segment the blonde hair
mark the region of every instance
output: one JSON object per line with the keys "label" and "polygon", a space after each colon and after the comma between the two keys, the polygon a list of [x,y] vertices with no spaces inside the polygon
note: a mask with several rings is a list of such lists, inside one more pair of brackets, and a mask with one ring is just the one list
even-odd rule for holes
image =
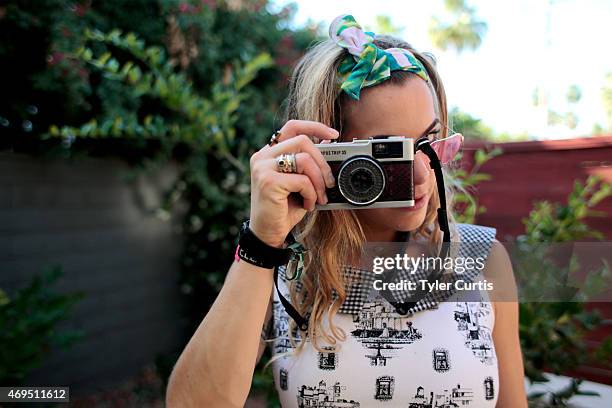
{"label": "blonde hair", "polygon": [[[337,342],[347,339],[344,330],[335,326],[332,319],[347,297],[343,265],[358,258],[366,241],[364,231],[354,210],[319,211],[315,210],[307,213],[297,226],[297,237],[308,249],[304,271],[301,277],[302,288],[300,292],[296,292],[296,281],[291,281],[289,287],[291,302],[301,315],[309,317],[309,327],[306,334],[317,351],[331,352],[321,348],[317,342],[319,334],[335,350]],[[351,100],[350,96],[340,91],[337,70],[340,63],[348,52],[329,39],[310,48],[297,64],[291,78],[284,116],[284,121],[295,119],[317,121],[338,130],[342,136],[348,125],[342,111]],[[444,88],[435,66],[435,61],[432,56],[418,52],[408,43],[393,36],[377,35],[374,42],[377,47],[384,49],[396,47],[410,50],[424,65],[430,78],[428,85],[432,93],[437,116],[443,124],[439,138],[447,137],[448,113]],[[410,240],[422,238],[433,247],[438,247],[442,240],[442,233],[436,228],[439,199],[436,188],[429,201],[425,218],[421,226],[410,233]],[[401,85],[411,77],[417,78],[416,74],[405,71],[392,71],[391,77],[377,86]],[[296,354],[302,350],[305,341],[296,342],[297,324],[289,318],[289,338]],[[455,220],[452,213],[452,190],[447,187],[446,192],[449,224],[452,236],[456,235]],[[275,355],[265,366],[277,359],[292,352],[288,352]],[[329,332],[322,324],[326,313],[329,324]],[[319,139],[312,137],[313,142],[318,143]]]}

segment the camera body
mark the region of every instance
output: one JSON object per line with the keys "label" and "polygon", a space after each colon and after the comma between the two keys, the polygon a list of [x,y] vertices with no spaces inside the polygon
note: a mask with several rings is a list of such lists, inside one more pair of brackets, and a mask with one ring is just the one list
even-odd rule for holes
{"label": "camera body", "polygon": [[331,168],[337,184],[332,188],[326,188],[328,203],[324,205],[317,204],[315,208],[319,210],[403,207],[414,206],[413,164],[414,160],[414,148],[413,139],[402,136],[387,136],[365,139],[355,139],[351,142],[336,142],[314,145],[319,149]]}

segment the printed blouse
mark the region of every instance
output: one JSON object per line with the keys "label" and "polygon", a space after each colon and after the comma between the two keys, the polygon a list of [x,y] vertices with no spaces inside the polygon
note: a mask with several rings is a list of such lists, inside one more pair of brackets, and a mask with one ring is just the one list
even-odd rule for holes
{"label": "printed blouse", "polygon": [[[346,340],[338,343],[338,351],[331,352],[332,347],[322,339],[317,342],[324,352],[317,351],[308,337],[300,354],[281,357],[272,363],[275,385],[283,408],[304,407],[396,407],[409,408],[468,407],[482,408],[495,406],[498,396],[499,382],[497,360],[492,336],[495,320],[493,307],[485,291],[445,291],[446,295],[431,293],[411,308],[408,314],[399,314],[391,303],[382,296],[373,296],[371,289],[374,272],[350,267],[343,272],[358,277],[357,283],[347,287],[347,298],[333,319],[336,326],[342,328],[347,335]],[[468,224],[456,224],[460,238],[459,255],[487,258],[496,232],[495,228]],[[288,332],[289,318],[274,290],[272,324],[266,336],[274,340],[267,343],[274,355],[292,350]],[[468,282],[482,279],[481,272],[475,267],[462,274],[461,279]],[[285,297],[290,298],[282,267],[279,271],[279,288]],[[329,327],[326,316],[322,323]]]}

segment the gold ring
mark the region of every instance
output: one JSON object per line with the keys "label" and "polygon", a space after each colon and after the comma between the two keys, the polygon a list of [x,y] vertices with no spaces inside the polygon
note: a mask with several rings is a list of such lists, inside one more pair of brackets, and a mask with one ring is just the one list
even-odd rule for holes
{"label": "gold ring", "polygon": [[272,135],[268,143],[269,146],[272,146],[278,143],[279,143],[279,139],[281,134],[280,130],[276,130]]}
{"label": "gold ring", "polygon": [[297,173],[297,165],[296,160],[295,153],[290,153],[288,154],[282,154],[276,157],[277,166],[278,172],[289,173]]}

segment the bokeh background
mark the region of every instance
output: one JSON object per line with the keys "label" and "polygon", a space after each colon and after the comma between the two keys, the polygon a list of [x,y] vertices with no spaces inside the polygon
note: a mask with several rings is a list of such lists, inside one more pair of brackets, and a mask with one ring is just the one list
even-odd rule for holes
{"label": "bokeh background", "polygon": [[[339,14],[350,13],[369,30],[401,36],[419,50],[433,52],[447,92],[450,114],[449,127],[467,138],[452,180],[461,190],[454,208],[458,220],[497,227],[499,241],[526,242],[610,241],[612,234],[612,60],[607,40],[612,37],[612,3],[603,0],[469,1],[381,1],[111,0],[10,0],[0,3],[0,385],[69,385],[72,406],[103,407],[163,406],[165,385],[174,361],[216,297],[232,260],[240,223],[249,216],[249,158],[278,127],[291,69],[310,44],[326,37],[330,21]],[[604,302],[521,303],[521,339],[532,406],[607,406],[612,400],[612,306]],[[262,369],[267,353],[256,369],[248,407],[278,406],[271,371]],[[530,271],[514,270],[520,280]]]}

